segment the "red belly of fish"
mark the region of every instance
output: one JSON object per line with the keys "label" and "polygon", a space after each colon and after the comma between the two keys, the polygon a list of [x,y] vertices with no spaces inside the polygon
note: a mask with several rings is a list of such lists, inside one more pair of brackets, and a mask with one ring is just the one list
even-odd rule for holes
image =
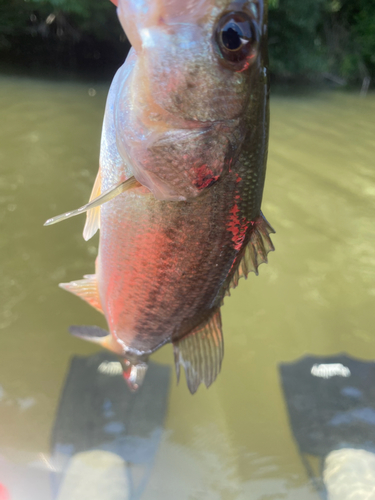
{"label": "red belly of fish", "polygon": [[162,202],[147,194],[137,194],[136,190],[123,194],[101,208],[101,234],[97,273],[101,300],[111,333],[129,348],[143,352],[152,351],[167,340],[180,337],[205,319],[214,306],[219,291],[238,253],[231,228],[234,202],[229,187],[235,183],[214,186],[208,195],[189,202]]}

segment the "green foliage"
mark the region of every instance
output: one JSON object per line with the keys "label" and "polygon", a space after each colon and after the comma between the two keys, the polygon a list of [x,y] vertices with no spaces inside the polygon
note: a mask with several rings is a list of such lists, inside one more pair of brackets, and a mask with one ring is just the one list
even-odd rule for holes
{"label": "green foliage", "polygon": [[[355,76],[362,78],[371,75],[375,78],[375,2],[368,0],[358,0],[355,2],[347,0],[342,2],[341,8],[337,13],[337,17],[336,24],[345,26],[345,30],[346,38],[342,44],[346,49],[344,54],[337,54],[337,62],[342,71],[345,71],[348,77]],[[351,59],[351,65],[347,62],[348,55]]]}
{"label": "green foliage", "polygon": [[35,9],[39,9],[44,13],[48,12],[54,14],[63,13],[67,15],[74,25],[78,28],[81,33],[90,34],[100,39],[110,38],[114,35],[120,36],[120,29],[119,24],[116,18],[115,7],[107,0],[28,0],[31,7]]}
{"label": "green foliage", "polygon": [[269,28],[270,62],[271,71],[277,75],[290,77],[297,76],[308,76],[316,74],[328,74],[333,79],[339,80],[343,78],[350,82],[362,79],[367,76],[375,76],[375,0],[270,0]]}
{"label": "green foliage", "polygon": [[[269,0],[269,32],[270,68],[273,75],[290,78],[323,75],[337,81],[344,79],[349,82],[360,81],[369,76],[375,78],[375,0]],[[8,59],[13,60],[23,57],[27,61],[48,56],[45,60],[46,65],[54,58],[57,51],[64,64],[79,64],[84,58],[95,59],[93,55],[100,51],[102,60],[111,58],[114,65],[122,58],[127,48],[118,41],[125,38],[116,16],[115,7],[107,0],[0,0],[0,55],[8,54]]]}
{"label": "green foliage", "polygon": [[[116,16],[115,7],[107,0],[0,0],[0,39],[9,36],[18,36],[27,34],[34,36],[40,34],[46,37],[56,31],[58,23],[66,25],[66,38],[73,34],[86,35],[99,39],[112,39],[120,36],[122,32]],[[61,25],[61,31],[65,31]]]}
{"label": "green foliage", "polygon": [[325,67],[324,51],[319,32],[322,8],[325,0],[273,0],[270,5],[269,22],[270,67],[272,72],[280,75],[287,76],[323,71]]}
{"label": "green foliage", "polygon": [[28,6],[24,1],[18,0],[0,0],[0,36],[13,33],[18,33],[25,29],[25,22],[28,18],[29,12],[30,10]]}
{"label": "green foliage", "polygon": [[7,71],[13,66],[27,72],[31,71],[38,72],[42,68],[55,74],[61,72],[71,71],[103,77],[110,75],[122,64],[129,45],[118,21],[115,6],[107,0],[0,0],[0,59],[3,69]]}

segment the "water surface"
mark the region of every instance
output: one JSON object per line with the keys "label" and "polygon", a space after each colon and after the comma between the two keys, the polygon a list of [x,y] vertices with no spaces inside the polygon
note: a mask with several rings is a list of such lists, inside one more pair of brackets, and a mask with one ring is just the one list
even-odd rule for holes
{"label": "water surface", "polygon": [[[308,355],[328,355],[343,352],[365,360],[375,359],[374,311],[375,301],[375,169],[375,96],[329,92],[272,97],[270,155],[262,210],[277,232],[273,239],[276,249],[258,275],[242,280],[222,309],[225,340],[225,358],[220,376],[209,390],[201,387],[193,398],[183,382],[178,387],[172,375],[164,432],[142,500],[245,500],[296,499],[313,500],[318,498],[307,475],[293,439],[279,378],[278,365]],[[81,205],[88,199],[98,167],[99,141],[107,86],[68,82],[62,83],[6,77],[0,78],[0,215],[1,227],[0,250],[0,460],[4,471],[0,481],[10,489],[12,499],[29,500],[16,486],[18,474],[30,467],[35,471],[50,469],[50,438],[61,393],[72,356],[90,356],[99,350],[94,346],[69,336],[67,329],[70,324],[96,324],[105,328],[104,318],[82,301],[56,287],[59,282],[76,279],[93,272],[98,240],[82,240],[83,216],[46,229],[42,224],[49,217]],[[152,357],[156,362],[172,365],[172,349],[167,345]],[[43,483],[38,494],[40,500],[52,498],[48,485]]]}

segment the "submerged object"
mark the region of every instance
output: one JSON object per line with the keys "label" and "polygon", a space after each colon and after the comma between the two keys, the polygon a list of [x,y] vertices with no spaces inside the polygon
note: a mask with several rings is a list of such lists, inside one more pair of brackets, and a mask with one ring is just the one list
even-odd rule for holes
{"label": "submerged object", "polygon": [[357,359],[344,354],[327,356],[306,356],[294,362],[280,364],[279,371],[291,428],[301,460],[312,483],[320,497],[329,500],[347,500],[352,499],[361,500],[374,498],[375,484],[375,397],[375,362]]}
{"label": "submerged object", "polygon": [[129,483],[126,473],[126,463],[118,454],[104,450],[93,450],[82,452],[74,456],[68,466],[65,479],[63,483],[57,500],[100,500],[104,498],[111,500],[129,500]]}
{"label": "submerged object", "polygon": [[267,261],[267,253],[274,249],[268,234],[274,232],[260,211],[266,166],[269,122],[266,32],[267,4],[261,0],[230,1],[226,0],[146,0],[118,0],[119,18],[133,47],[112,83],[106,106],[101,143],[100,166],[89,204],[76,211],[51,219],[50,224],[88,210],[84,236],[88,240],[100,226],[100,242],[95,274],[59,286],[82,298],[106,316],[110,334],[96,327],[73,327],[72,333],[96,342],[126,358],[128,383],[136,389],[142,381],[150,354],[166,343],[173,342],[177,375],[184,366],[189,390],[194,393],[202,381],[208,387],[219,373],[223,356],[223,341],[220,310],[224,297],[240,278],[253,271],[257,274],[258,265]]}
{"label": "submerged object", "polygon": [[150,479],[162,439],[167,411],[170,386],[171,371],[169,366],[158,364],[151,361],[141,389],[134,393],[129,390],[123,378],[123,372],[118,357],[106,350],[87,357],[73,356],[62,391],[51,438],[51,454],[49,461],[54,469],[51,473],[53,497],[59,500],[127,500],[140,499]]}
{"label": "submerged object", "polygon": [[333,451],[325,458],[323,475],[328,495],[327,500],[349,500],[353,499],[360,500],[370,500],[374,498],[375,486],[375,454],[366,450],[360,449],[345,448]]}

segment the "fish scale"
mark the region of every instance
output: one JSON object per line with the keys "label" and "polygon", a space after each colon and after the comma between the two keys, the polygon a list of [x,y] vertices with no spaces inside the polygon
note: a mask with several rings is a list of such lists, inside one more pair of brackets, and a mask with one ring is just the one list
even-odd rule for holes
{"label": "fish scale", "polygon": [[[239,280],[267,260],[267,253],[274,249],[268,234],[274,232],[260,211],[266,167],[268,138],[268,95],[266,25],[267,6],[260,0],[246,0],[240,3],[226,0],[191,0],[188,5],[178,0],[144,1],[141,10],[135,0],[119,0],[119,17],[134,47],[115,77],[108,96],[102,132],[100,167],[89,204],[63,218],[88,210],[84,236],[87,240],[100,228],[100,242],[95,274],[61,286],[103,312],[108,322],[109,334],[95,327],[71,328],[74,335],[97,342],[127,359],[125,376],[131,389],[136,390],[145,375],[148,356],[167,342],[173,342],[177,374],[184,368],[189,389],[193,394],[202,382],[208,387],[219,374],[223,357],[223,339],[220,311],[224,298]],[[223,42],[230,39],[229,49]]]}
{"label": "fish scale", "polygon": [[[117,263],[121,262],[121,272],[125,277],[119,298],[119,315],[112,321],[124,332],[129,329],[128,335],[121,335],[128,348],[134,343],[139,346],[139,336],[148,338],[142,344],[142,350],[153,351],[162,340],[176,336],[190,325],[192,317],[198,323],[212,306],[217,295],[218,287],[222,284],[237,253],[231,243],[231,235],[223,223],[229,212],[222,203],[223,193],[227,196],[228,208],[233,202],[224,182],[207,194],[212,201],[197,198],[194,202],[181,202],[183,213],[176,209],[176,203],[160,201],[149,195],[145,208],[145,195],[141,195],[142,211],[137,210],[136,193],[124,193],[125,200],[118,198],[103,206],[101,212],[101,223],[100,268],[97,279],[101,284],[102,304],[107,298],[114,309],[115,300],[112,293],[107,293],[117,268]],[[175,235],[172,241],[165,237],[172,229]],[[145,266],[137,263],[144,260],[148,262],[148,272],[145,272]],[[185,222],[199,220],[199,225]],[[135,295],[133,283],[139,293]],[[138,336],[133,337],[133,332],[139,332]],[[118,244],[113,245],[114,238]]]}

